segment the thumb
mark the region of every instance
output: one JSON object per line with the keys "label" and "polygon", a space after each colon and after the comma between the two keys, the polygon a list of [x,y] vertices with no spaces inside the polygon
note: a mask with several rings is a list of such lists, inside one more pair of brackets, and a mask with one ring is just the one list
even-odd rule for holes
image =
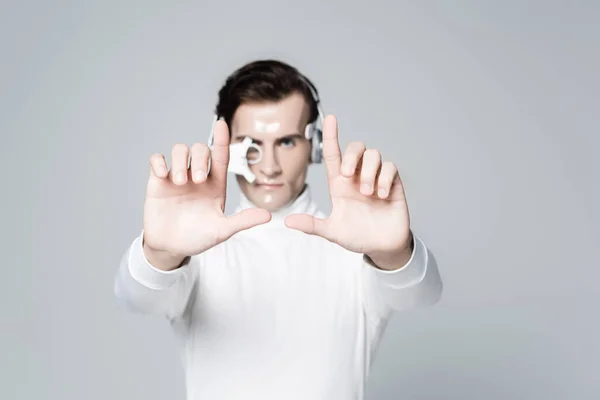
{"label": "thumb", "polygon": [[327,224],[324,219],[318,218],[308,214],[294,214],[286,217],[284,222],[287,227],[293,229],[304,232],[304,233],[314,235],[320,236],[328,240],[332,239],[329,234],[329,230],[327,228]]}
{"label": "thumb", "polygon": [[256,208],[249,208],[241,211],[233,215],[226,217],[224,225],[222,229],[222,234],[226,239],[241,231],[249,229],[255,226],[269,222],[271,219],[271,213],[267,210]]}

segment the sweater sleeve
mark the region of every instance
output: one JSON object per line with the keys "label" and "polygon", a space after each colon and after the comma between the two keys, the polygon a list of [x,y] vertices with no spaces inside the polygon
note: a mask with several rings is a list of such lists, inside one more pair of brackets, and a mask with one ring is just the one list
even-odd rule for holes
{"label": "sweater sleeve", "polygon": [[443,286],[436,259],[431,251],[421,238],[413,234],[414,246],[412,255],[408,262],[401,268],[390,271],[377,268],[368,257],[363,256],[363,270],[365,274],[365,301],[367,309],[381,316],[385,316],[394,311],[404,311],[435,304],[441,297]]}
{"label": "sweater sleeve", "polygon": [[143,233],[134,239],[132,243],[122,256],[114,281],[114,292],[120,305],[131,311],[160,316],[173,320],[182,316],[191,300],[193,295],[193,290],[196,286],[197,272],[196,265],[197,259],[193,258],[189,259],[180,267],[171,271],[163,271],[150,264],[143,251]]}

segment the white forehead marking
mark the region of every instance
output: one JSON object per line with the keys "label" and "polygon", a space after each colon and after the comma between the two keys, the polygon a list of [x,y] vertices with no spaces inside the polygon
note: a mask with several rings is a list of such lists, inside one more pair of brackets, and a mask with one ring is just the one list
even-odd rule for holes
{"label": "white forehead marking", "polygon": [[280,126],[280,122],[275,122],[267,123],[263,121],[258,120],[254,122],[256,132],[265,133],[275,133],[279,130]]}

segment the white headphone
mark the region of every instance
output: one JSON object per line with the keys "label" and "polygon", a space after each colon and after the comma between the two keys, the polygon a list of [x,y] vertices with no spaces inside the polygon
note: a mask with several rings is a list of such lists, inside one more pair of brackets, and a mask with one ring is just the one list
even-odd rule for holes
{"label": "white headphone", "polygon": [[305,137],[311,141],[311,163],[322,163],[322,127],[325,116],[322,108],[320,99],[315,87],[303,75],[299,74],[300,79],[302,80],[309,89],[315,102],[318,114],[316,120],[307,125],[305,131]]}

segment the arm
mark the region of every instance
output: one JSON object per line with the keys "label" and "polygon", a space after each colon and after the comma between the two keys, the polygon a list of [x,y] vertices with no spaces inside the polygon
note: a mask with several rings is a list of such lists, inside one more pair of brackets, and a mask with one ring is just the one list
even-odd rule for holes
{"label": "arm", "polygon": [[182,316],[191,299],[193,291],[196,285],[197,269],[189,257],[176,269],[158,268],[150,263],[144,252],[142,232],[133,242],[122,257],[114,282],[114,288],[115,294],[121,305],[130,310],[142,313],[163,316],[169,319],[174,319]]}
{"label": "arm", "polygon": [[393,259],[382,255],[372,258],[366,255],[363,256],[365,280],[365,300],[367,307],[381,315],[385,315],[392,311],[404,311],[435,304],[440,300],[443,289],[443,285],[436,260],[432,252],[427,247],[423,240],[413,234],[413,242],[412,251],[407,262],[405,256],[397,254],[398,268],[393,268]]}

